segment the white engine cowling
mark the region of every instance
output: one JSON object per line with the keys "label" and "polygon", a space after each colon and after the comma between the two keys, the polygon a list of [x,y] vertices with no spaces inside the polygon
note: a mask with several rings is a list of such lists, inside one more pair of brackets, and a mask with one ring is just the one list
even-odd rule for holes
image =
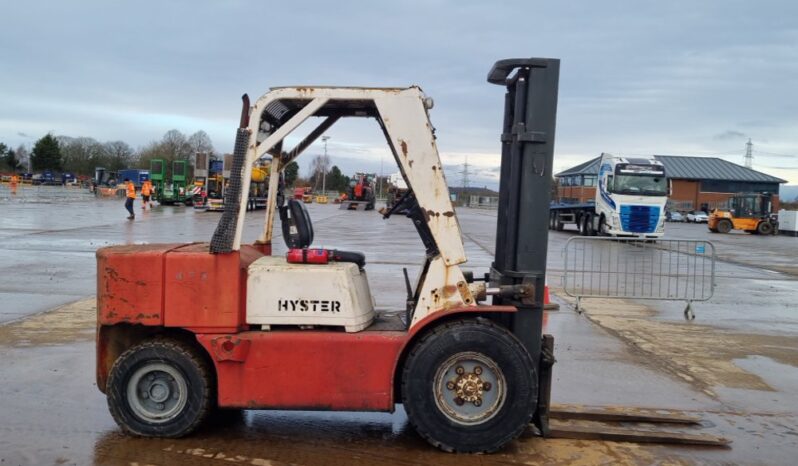
{"label": "white engine cowling", "polygon": [[374,318],[374,306],[365,271],[361,271],[356,264],[332,262],[327,264],[302,264],[288,263],[284,257],[266,256],[255,261],[249,266],[247,284],[247,324],[268,326],[287,325],[339,326],[349,332],[357,332],[369,326]]}

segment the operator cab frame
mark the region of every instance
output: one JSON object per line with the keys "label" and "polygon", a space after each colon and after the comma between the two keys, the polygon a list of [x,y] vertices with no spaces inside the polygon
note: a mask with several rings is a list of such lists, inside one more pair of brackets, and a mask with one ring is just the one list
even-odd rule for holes
{"label": "operator cab frame", "polygon": [[[417,86],[404,88],[279,87],[271,89],[250,106],[245,95],[235,155],[239,160],[239,171],[230,175],[240,177],[240,190],[228,190],[224,204],[239,207],[225,212],[211,243],[211,252],[226,252],[239,250],[251,177],[249,167],[264,156],[271,156],[269,191],[263,228],[255,243],[269,251],[273,238],[275,217],[281,217],[284,238],[289,248],[311,252],[312,226],[304,206],[295,202],[285,202],[281,180],[282,170],[339,120],[346,117],[374,118],[382,130],[402,176],[410,189],[401,204],[411,219],[424,245],[426,256],[414,288],[406,277],[408,293],[406,323],[408,328],[438,310],[476,305],[476,296],[484,295],[484,283],[469,284],[459,266],[466,261],[460,229],[449,194],[428,112],[433,103]],[[351,315],[374,315],[372,299],[367,284],[351,288],[369,295],[354,297],[352,308],[342,304],[339,322],[349,331],[366,328],[360,316],[357,325],[349,325]],[[247,323],[269,327],[269,313],[278,320],[279,307],[251,309],[256,301],[247,296]],[[253,275],[279,267],[285,272],[290,268],[309,264],[276,264],[274,257],[250,264],[248,281],[264,282]],[[285,139],[311,117],[322,119],[294,148],[286,149]],[[354,263],[365,281],[364,258],[358,253],[331,250],[333,263]],[[339,268],[337,277],[353,273],[331,264],[329,269]],[[364,310],[365,303],[371,303],[371,310]],[[254,293],[254,282],[246,294]],[[312,325],[314,319],[306,319],[307,325]],[[330,321],[319,316],[319,323]],[[247,145],[239,144],[239,139],[245,140]],[[331,276],[323,280],[339,280]],[[269,267],[259,267],[268,261]],[[398,210],[393,208],[386,216]]]}

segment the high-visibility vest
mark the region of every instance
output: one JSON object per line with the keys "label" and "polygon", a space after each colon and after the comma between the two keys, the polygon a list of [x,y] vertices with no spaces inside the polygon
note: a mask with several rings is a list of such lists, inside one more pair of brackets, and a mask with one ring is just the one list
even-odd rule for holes
{"label": "high-visibility vest", "polygon": [[132,182],[128,182],[126,188],[127,194],[127,198],[130,198],[135,199],[136,197],[136,192],[134,184]]}
{"label": "high-visibility vest", "polygon": [[142,186],[141,193],[144,196],[149,196],[151,193],[151,185],[149,181],[145,181]]}

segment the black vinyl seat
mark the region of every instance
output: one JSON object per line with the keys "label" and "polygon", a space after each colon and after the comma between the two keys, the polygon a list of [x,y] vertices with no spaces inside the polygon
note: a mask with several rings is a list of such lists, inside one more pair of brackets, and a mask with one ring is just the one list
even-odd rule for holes
{"label": "black vinyl seat", "polygon": [[280,207],[280,216],[282,227],[283,236],[287,246],[292,249],[300,249],[307,248],[311,245],[314,238],[314,234],[311,220],[306,208],[302,202],[295,199],[289,199],[286,206]]}
{"label": "black vinyl seat", "polygon": [[[286,206],[279,207],[282,230],[284,239],[288,248],[293,249],[304,249],[309,248],[313,241],[314,237],[314,233],[311,219],[303,202],[295,199],[289,199]],[[328,252],[330,260],[341,262],[351,262],[356,264],[362,269],[365,265],[365,254],[357,252],[332,250]]]}

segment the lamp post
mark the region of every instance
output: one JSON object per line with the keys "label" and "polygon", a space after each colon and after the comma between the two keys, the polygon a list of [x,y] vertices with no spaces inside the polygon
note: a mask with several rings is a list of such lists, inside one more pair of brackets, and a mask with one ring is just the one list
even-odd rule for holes
{"label": "lamp post", "polygon": [[322,167],[322,194],[326,196],[326,166],[328,162],[327,149],[327,142],[330,138],[330,136],[322,136],[322,140],[324,143],[324,161]]}

